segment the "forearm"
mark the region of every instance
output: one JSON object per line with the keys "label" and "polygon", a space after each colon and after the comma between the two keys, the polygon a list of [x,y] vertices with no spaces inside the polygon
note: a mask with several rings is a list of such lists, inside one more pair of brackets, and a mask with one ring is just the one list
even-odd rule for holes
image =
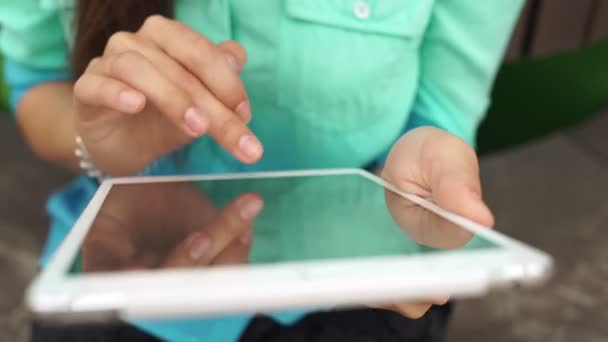
{"label": "forearm", "polygon": [[79,170],[78,161],[74,154],[74,139],[75,135],[72,88],[73,82],[64,81],[45,83],[31,88],[20,100],[17,109],[17,121],[28,144],[39,157],[50,162],[72,170]]}

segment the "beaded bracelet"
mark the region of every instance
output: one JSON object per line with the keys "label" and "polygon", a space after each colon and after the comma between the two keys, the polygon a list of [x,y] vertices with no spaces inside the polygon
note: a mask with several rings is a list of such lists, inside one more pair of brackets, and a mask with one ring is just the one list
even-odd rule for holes
{"label": "beaded bracelet", "polygon": [[88,151],[81,137],[78,134],[75,138],[75,145],[74,154],[79,160],[79,167],[85,172],[87,176],[97,179],[100,183],[105,179],[109,178],[109,176],[105,175],[101,170],[97,168],[92,160]]}

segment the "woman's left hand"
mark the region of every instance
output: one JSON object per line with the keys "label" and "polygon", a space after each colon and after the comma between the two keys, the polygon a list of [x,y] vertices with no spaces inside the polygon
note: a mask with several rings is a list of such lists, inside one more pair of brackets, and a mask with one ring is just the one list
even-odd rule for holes
{"label": "woman's left hand", "polygon": [[463,140],[445,131],[431,127],[420,127],[407,133],[399,139],[390,152],[381,175],[386,180],[404,192],[415,194],[421,197],[430,199],[442,208],[465,217],[482,225],[490,227],[494,224],[493,215],[482,199],[482,193],[479,174],[479,166],[476,154],[472,147]]}
{"label": "woman's left hand", "polygon": [[[445,131],[431,127],[420,127],[405,134],[392,148],[380,176],[404,192],[415,194],[421,197],[430,199],[442,208],[465,217],[487,227],[492,227],[494,223],[493,215],[482,199],[478,160],[475,151],[463,140]],[[424,315],[433,304],[440,305],[446,302],[447,298],[430,299],[428,303],[403,303],[377,306],[386,309],[396,311],[410,318],[418,318]]]}

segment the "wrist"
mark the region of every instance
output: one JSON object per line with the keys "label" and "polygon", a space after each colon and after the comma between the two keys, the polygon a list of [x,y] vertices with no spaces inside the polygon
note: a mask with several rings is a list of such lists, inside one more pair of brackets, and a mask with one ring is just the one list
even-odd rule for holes
{"label": "wrist", "polygon": [[111,128],[99,124],[99,122],[93,122],[89,121],[85,122],[80,121],[76,118],[75,130],[72,140],[74,144],[72,155],[77,157],[78,161],[77,166],[81,171],[91,176],[97,177],[102,174],[105,177],[132,176],[137,174],[146,168],[153,160],[146,153],[137,153],[133,149],[128,147],[128,140],[117,140],[115,136],[111,134]]}
{"label": "wrist", "polygon": [[74,154],[78,159],[78,163],[80,170],[90,177],[96,179],[100,182],[109,177],[109,176],[97,167],[95,163],[92,159],[80,135],[76,135],[74,140],[75,142]]}

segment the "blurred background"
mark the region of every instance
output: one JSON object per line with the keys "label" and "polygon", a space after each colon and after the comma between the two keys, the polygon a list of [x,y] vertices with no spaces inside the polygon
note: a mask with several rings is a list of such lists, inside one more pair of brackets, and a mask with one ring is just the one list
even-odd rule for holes
{"label": "blurred background", "polygon": [[[558,269],[549,284],[541,288],[497,291],[484,298],[458,301],[448,337],[449,342],[474,341],[608,341],[608,212],[608,44],[608,0],[529,0],[516,28],[493,92],[493,104],[480,130],[478,142],[485,197],[496,214],[499,230],[547,251],[557,259]],[[71,175],[37,160],[24,144],[6,105],[6,87],[1,84],[0,137],[0,257],[0,341],[25,342],[28,337],[28,315],[22,303],[23,290],[37,271],[37,260],[45,238],[48,221],[44,211],[45,200],[50,193],[70,181]]]}

